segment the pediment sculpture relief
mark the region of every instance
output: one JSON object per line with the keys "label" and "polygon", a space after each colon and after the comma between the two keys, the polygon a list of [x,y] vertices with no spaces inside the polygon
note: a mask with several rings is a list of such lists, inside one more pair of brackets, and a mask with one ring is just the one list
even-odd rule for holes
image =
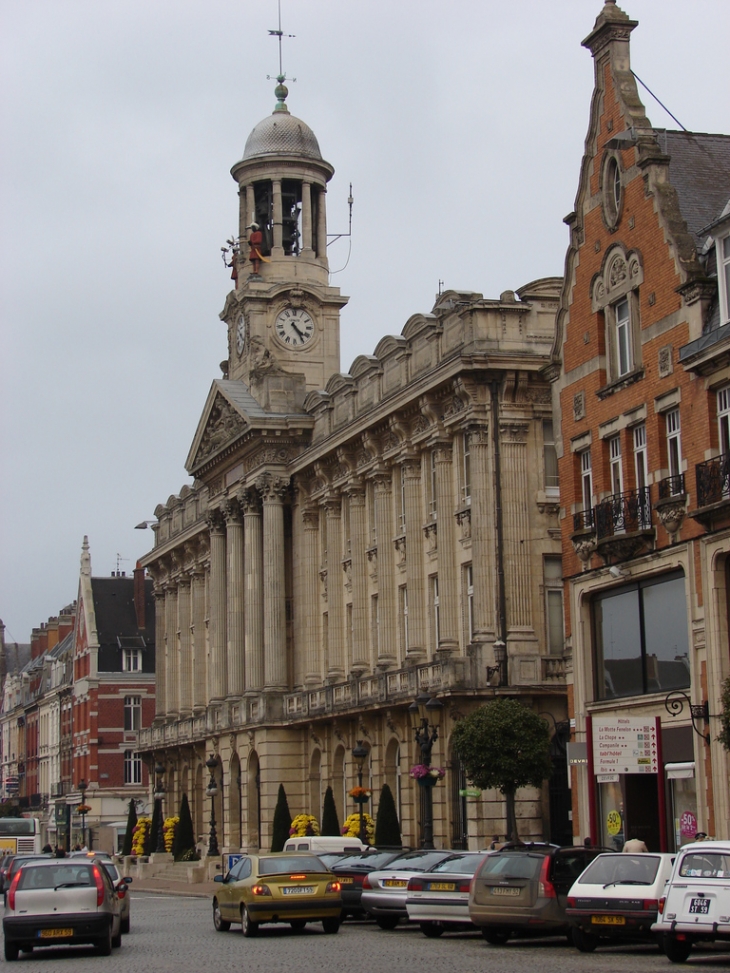
{"label": "pediment sculpture relief", "polygon": [[219,395],[215,400],[211,409],[207,426],[203,435],[196,457],[196,462],[203,460],[246,431],[247,423],[225,398]]}

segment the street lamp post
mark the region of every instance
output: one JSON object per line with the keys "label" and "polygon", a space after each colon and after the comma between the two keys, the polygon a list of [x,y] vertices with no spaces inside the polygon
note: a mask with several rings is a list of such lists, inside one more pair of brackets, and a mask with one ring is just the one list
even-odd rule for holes
{"label": "street lamp post", "polygon": [[86,833],[85,825],[86,811],[85,794],[88,786],[86,781],[83,778],[79,783],[78,787],[81,795],[81,810],[80,810],[82,821],[82,847],[86,847],[85,831]]}
{"label": "street lamp post", "polygon": [[363,745],[360,739],[352,751],[352,755],[357,765],[358,783],[361,793],[358,799],[359,809],[359,839],[363,844],[367,843],[363,808],[364,804],[364,798],[362,794],[363,770],[363,765],[365,760],[368,756],[368,751]]}
{"label": "street lamp post", "polygon": [[213,857],[218,857],[220,853],[217,838],[214,803],[218,790],[215,778],[215,769],[218,764],[218,758],[214,755],[212,755],[206,762],[206,766],[210,773],[210,780],[205,793],[211,798],[211,811],[208,856]]}
{"label": "street lamp post", "polygon": [[163,801],[165,793],[165,790],[163,781],[165,769],[163,765],[157,763],[154,769],[156,777],[156,783],[154,795],[154,799],[158,806],[158,828],[156,837],[156,845],[155,849],[156,853],[163,853],[166,851],[164,837]]}
{"label": "street lamp post", "polygon": [[[438,738],[438,730],[443,703],[439,700],[421,692],[409,707],[413,719],[415,740],[420,752],[420,762],[423,767],[430,768],[433,745]],[[426,773],[418,778],[418,784],[421,789],[423,816],[423,837],[422,848],[433,849],[433,790],[438,778],[430,773]]]}

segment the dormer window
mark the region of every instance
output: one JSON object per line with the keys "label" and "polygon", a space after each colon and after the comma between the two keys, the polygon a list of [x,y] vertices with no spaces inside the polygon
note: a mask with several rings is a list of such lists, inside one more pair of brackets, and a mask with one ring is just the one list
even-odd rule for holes
{"label": "dormer window", "polygon": [[723,324],[730,323],[730,233],[722,237],[718,238],[716,242],[718,282],[721,322]]}

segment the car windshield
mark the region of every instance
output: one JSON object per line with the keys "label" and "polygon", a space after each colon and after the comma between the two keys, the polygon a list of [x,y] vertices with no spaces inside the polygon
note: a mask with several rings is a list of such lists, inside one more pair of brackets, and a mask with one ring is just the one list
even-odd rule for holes
{"label": "car windshield", "polygon": [[628,853],[616,853],[618,854],[600,856],[593,861],[580,876],[578,880],[580,884],[610,885],[617,884],[640,884],[651,885],[655,880],[661,859],[657,856],[635,856]]}
{"label": "car windshield", "polygon": [[487,858],[480,874],[483,877],[497,877],[501,879],[534,879],[538,875],[545,856],[538,854],[509,853],[491,855]]}
{"label": "car windshield", "polygon": [[311,872],[320,873],[329,871],[318,857],[301,855],[264,858],[259,859],[259,875],[273,875],[277,874]]}
{"label": "car windshield", "polygon": [[409,871],[425,871],[443,859],[447,853],[440,851],[425,851],[421,853],[413,853],[394,860],[385,866],[388,870]]}
{"label": "car windshield", "polygon": [[476,854],[468,854],[446,859],[439,863],[429,870],[430,872],[447,873],[457,873],[467,875],[473,875],[476,869],[484,856]]}
{"label": "car windshield", "polygon": [[51,889],[80,886],[87,886],[95,884],[90,868],[86,865],[82,866],[66,866],[51,865],[22,868],[17,887],[18,891],[32,889]]}
{"label": "car windshield", "polygon": [[693,852],[685,855],[680,865],[679,875],[683,877],[720,878],[725,879],[730,878],[730,853],[714,852]]}

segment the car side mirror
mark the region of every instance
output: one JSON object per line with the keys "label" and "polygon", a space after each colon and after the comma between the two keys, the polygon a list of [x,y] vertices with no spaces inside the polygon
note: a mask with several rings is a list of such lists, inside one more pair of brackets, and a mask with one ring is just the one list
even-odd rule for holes
{"label": "car side mirror", "polygon": [[222,883],[224,882],[224,878],[222,875],[218,874],[214,876],[214,882],[218,883]]}
{"label": "car side mirror", "polygon": [[126,884],[128,885],[132,883],[132,881],[133,881],[131,877],[123,877],[122,881]]}

